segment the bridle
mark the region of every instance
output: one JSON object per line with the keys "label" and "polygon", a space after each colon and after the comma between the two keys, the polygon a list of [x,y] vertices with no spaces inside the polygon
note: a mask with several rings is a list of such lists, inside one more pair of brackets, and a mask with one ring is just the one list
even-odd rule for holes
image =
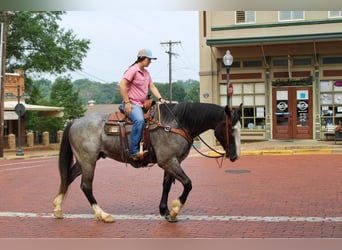
{"label": "bridle", "polygon": [[[225,155],[225,153],[222,153],[218,151],[205,142],[202,138],[198,135],[199,140],[207,147],[218,155],[217,156],[213,156],[207,155],[199,151],[193,143],[192,142],[192,147],[201,155],[208,158],[216,158],[214,159],[220,158],[224,159],[223,158]],[[229,148],[229,116],[227,112],[225,115],[226,127],[225,125],[226,129],[225,134],[227,139],[226,140],[226,148]],[[168,110],[175,120],[178,125],[179,123],[177,119],[177,118],[172,111],[168,106],[169,105],[165,105]],[[188,138],[191,136],[187,134],[184,129],[181,128],[176,130],[180,131],[184,131],[183,132],[182,134],[186,134]],[[218,165],[222,166],[222,162]],[[178,134],[180,134],[179,131]],[[189,138],[188,140],[189,141],[190,141]]]}
{"label": "bridle", "polygon": [[[223,158],[225,155],[225,153],[222,153],[213,148],[209,145],[199,136],[198,137],[202,143],[212,151],[216,153],[218,155],[216,156],[211,156],[204,154],[201,152],[193,145],[193,148],[201,155],[208,158]],[[225,127],[226,143],[225,148],[229,148],[229,116],[227,112],[225,115],[225,120],[226,124]],[[232,117],[234,114],[233,112]]]}

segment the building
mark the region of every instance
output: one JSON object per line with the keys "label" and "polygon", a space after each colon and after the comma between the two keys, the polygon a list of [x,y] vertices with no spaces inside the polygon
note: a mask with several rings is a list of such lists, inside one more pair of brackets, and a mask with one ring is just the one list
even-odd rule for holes
{"label": "building", "polygon": [[[200,38],[200,101],[225,105],[227,101],[227,71],[222,59],[228,49],[233,56],[235,60],[230,68],[229,80],[233,85],[232,107],[237,106],[243,103],[242,132],[242,140],[297,139],[325,139],[325,132],[332,129],[342,121],[342,11],[200,11],[199,16]],[[213,133],[208,131],[203,137],[215,144]]]}
{"label": "building", "polygon": [[[9,134],[14,134],[18,137],[18,119],[20,119],[20,130],[22,146],[25,141],[26,130],[25,127],[25,113],[28,111],[37,111],[40,116],[58,117],[62,117],[63,113],[64,107],[56,107],[35,105],[27,104],[25,101],[25,96],[24,71],[20,70],[17,70],[13,73],[6,73],[4,79],[4,134],[5,148],[6,146],[6,139]],[[21,117],[18,116],[16,108],[19,103],[24,106],[24,112]]]}
{"label": "building", "polygon": [[95,104],[97,103],[93,100],[89,100],[91,101],[88,101],[88,106],[87,104],[86,109],[85,116],[95,113],[105,114],[109,114],[108,115],[119,110],[119,108],[120,104]]}

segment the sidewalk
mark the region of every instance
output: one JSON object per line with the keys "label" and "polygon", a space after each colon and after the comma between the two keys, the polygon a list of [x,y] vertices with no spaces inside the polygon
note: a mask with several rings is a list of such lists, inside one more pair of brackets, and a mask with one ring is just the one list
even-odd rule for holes
{"label": "sidewalk", "polygon": [[268,140],[270,141],[256,142],[251,142],[242,144],[242,155],[284,155],[307,154],[342,154],[342,143],[331,141],[304,140]]}
{"label": "sidewalk", "polygon": [[2,158],[0,156],[0,160],[2,159],[6,160],[17,159],[23,159],[32,158],[45,157],[58,156],[59,154],[59,144],[50,144],[49,146],[45,146],[39,145],[30,148],[26,147],[22,147],[22,151],[24,155],[20,156],[17,156],[17,150],[10,150],[6,149],[4,150],[4,154]]}
{"label": "sidewalk", "polygon": [[[270,141],[252,142],[245,142],[242,144],[241,153],[242,156],[251,155],[279,155],[314,154],[342,154],[342,142],[338,142],[330,141],[302,140],[268,140]],[[23,156],[17,156],[16,154],[17,150],[10,150],[12,151],[5,150],[3,159],[9,160],[10,159],[19,159],[43,157],[59,156],[59,145],[55,145],[45,146],[37,146],[33,148],[23,148],[22,150],[24,154]],[[208,153],[208,149],[203,148],[201,151],[206,152],[210,155],[215,155],[215,153],[210,151]],[[190,154],[197,154],[197,152],[192,148]],[[223,149],[220,147],[215,147],[219,150]]]}

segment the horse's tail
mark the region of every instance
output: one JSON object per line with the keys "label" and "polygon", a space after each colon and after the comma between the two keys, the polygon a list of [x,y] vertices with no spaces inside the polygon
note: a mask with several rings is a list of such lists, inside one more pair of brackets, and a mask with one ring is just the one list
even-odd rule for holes
{"label": "horse's tail", "polygon": [[61,180],[60,187],[60,193],[61,193],[65,194],[67,190],[70,183],[71,175],[71,168],[73,161],[73,154],[69,138],[69,132],[73,122],[69,122],[71,123],[68,123],[64,130],[60,147],[59,160],[59,171]]}

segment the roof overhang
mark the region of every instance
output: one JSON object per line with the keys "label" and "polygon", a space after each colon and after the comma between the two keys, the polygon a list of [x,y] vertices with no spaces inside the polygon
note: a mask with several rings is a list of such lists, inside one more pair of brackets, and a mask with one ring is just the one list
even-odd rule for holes
{"label": "roof overhang", "polygon": [[265,44],[285,43],[304,42],[313,41],[317,42],[322,41],[327,41],[342,40],[342,32],[337,32],[335,33],[313,34],[287,35],[289,36],[270,36],[256,37],[234,38],[225,38],[211,39],[207,39],[206,43],[208,46],[219,47],[223,47],[228,45],[231,46],[236,46],[251,45],[260,44],[267,45]]}
{"label": "roof overhang", "polygon": [[[21,102],[25,107],[26,112],[27,111],[38,111],[39,116],[58,117],[63,117],[63,113],[64,107],[58,107],[46,106],[38,105],[26,104],[25,102]],[[4,120],[17,120],[18,116],[14,113],[16,115],[16,119],[12,112],[14,112],[15,108],[18,103],[19,102],[9,101],[5,101],[4,104],[4,110],[5,114],[4,116]],[[8,119],[5,118],[10,118]]]}

